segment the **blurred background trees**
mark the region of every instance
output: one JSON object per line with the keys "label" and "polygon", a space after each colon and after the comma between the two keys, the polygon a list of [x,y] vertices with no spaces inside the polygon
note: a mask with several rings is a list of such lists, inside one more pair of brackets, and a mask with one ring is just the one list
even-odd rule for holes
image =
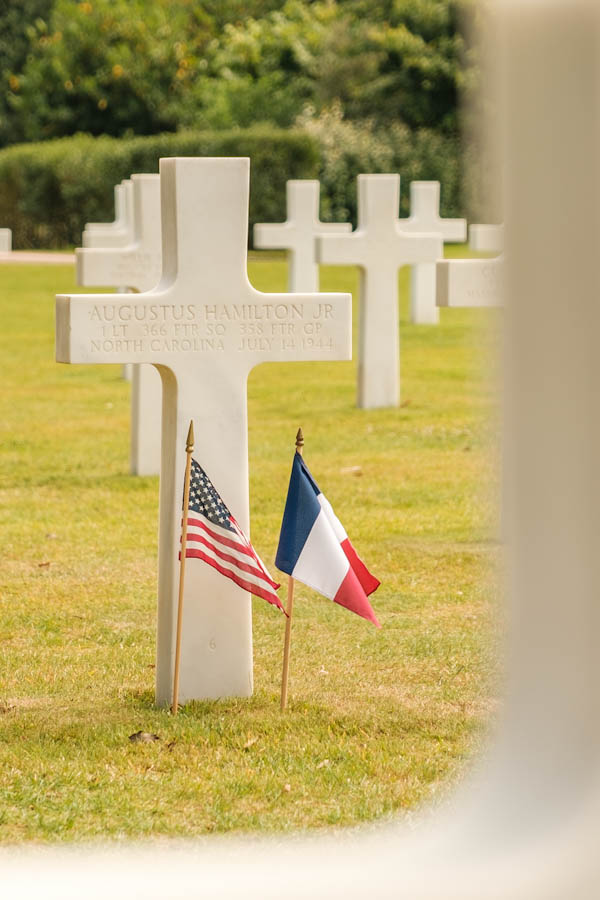
{"label": "blurred background trees", "polygon": [[[161,135],[161,153],[169,156],[178,136],[198,135],[197,146],[221,146],[220,134],[229,136],[258,130],[273,147],[273,167],[277,164],[282,131],[311,138],[316,161],[311,174],[322,181],[322,214],[325,219],[356,219],[355,175],[361,172],[396,171],[402,173],[402,210],[408,212],[408,183],[415,178],[442,181],[442,212],[449,216],[477,210],[478,182],[464,180],[464,160],[479,156],[465,145],[461,132],[460,98],[476,88],[480,70],[468,40],[466,25],[481,13],[476,0],[207,0],[1,0],[0,23],[0,149],[0,205],[6,224],[29,234],[25,212],[39,216],[50,201],[31,181],[54,185],[48,193],[57,209],[64,200],[70,235],[75,235],[83,208],[68,206],[73,177],[88,179],[82,190],[89,198],[113,197],[109,178],[136,165],[137,139]],[[93,155],[93,142],[80,143],[81,135],[119,139],[98,149],[97,163],[83,166],[81,146]],[[61,138],[60,151],[35,149],[32,142],[52,143]],[[283,217],[275,194],[270,215]],[[95,206],[86,213],[100,217],[104,210]],[[262,165],[269,169],[267,156],[261,155]]]}
{"label": "blurred background trees", "polygon": [[457,102],[470,62],[458,16],[470,5],[464,0],[285,0],[86,0],[4,0],[6,11],[0,14],[0,52],[3,85],[0,128],[1,144],[40,140],[82,132],[117,136],[150,134],[187,128],[229,129],[267,122],[286,128],[309,111],[315,118],[335,107],[347,120],[367,120],[382,128],[399,122],[412,129],[429,128],[447,135],[458,132]]}

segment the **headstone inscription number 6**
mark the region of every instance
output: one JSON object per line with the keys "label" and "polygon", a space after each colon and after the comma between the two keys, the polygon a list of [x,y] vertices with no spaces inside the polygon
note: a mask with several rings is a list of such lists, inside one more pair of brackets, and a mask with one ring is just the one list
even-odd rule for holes
{"label": "headstone inscription number 6", "polygon": [[[153,363],[159,370],[163,383],[162,452],[160,488],[156,701],[163,706],[171,702],[178,577],[178,559],[186,436],[190,420],[195,420],[196,456],[245,531],[249,527],[248,458],[246,383],[251,368],[264,361],[349,359],[351,355],[351,299],[349,294],[264,294],[250,285],[247,274],[249,159],[238,158],[174,158],[160,161],[163,277],[157,286],[144,294],[57,296],[57,361],[69,363]],[[252,689],[251,597],[208,565],[200,564],[186,568],[179,700],[251,695]]]}

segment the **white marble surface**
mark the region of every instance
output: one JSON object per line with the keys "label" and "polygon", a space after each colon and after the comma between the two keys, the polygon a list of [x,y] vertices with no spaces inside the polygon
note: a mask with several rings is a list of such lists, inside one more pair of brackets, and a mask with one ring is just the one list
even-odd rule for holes
{"label": "white marble surface", "polygon": [[12,250],[12,233],[11,229],[7,228],[0,228],[0,253],[10,253]]}
{"label": "white marble surface", "polygon": [[[245,531],[249,526],[246,382],[252,367],[265,361],[326,360],[351,358],[351,298],[349,294],[264,294],[250,285],[247,274],[249,159],[175,158],[161,161],[163,279],[153,290],[137,295],[94,294],[57,297],[57,360],[74,363],[152,363],[160,369],[163,385],[162,454],[160,495],[158,636],[156,680],[158,703],[165,705],[171,700],[178,575],[178,558],[186,436],[191,418],[195,422],[196,457]],[[180,700],[252,694],[251,608],[249,594],[205,564],[187,566],[180,688]]]}
{"label": "white marble surface", "polygon": [[[162,269],[161,213],[160,208],[160,178],[158,174],[135,174],[130,181],[133,203],[128,219],[133,239],[122,246],[103,246],[101,236],[95,235],[96,246],[80,248],[76,250],[78,283],[84,286],[112,286],[137,292],[149,290],[160,281]],[[132,383],[130,466],[132,474],[143,476],[160,474],[160,457],[162,392],[160,378],[154,367],[147,367],[144,373],[137,372],[127,363],[132,372],[124,372],[125,376],[130,375]]]}
{"label": "white marble surface", "polygon": [[350,234],[327,235],[317,238],[317,257],[323,264],[358,265],[361,270],[357,404],[362,408],[391,407],[400,403],[400,350],[398,292],[398,271],[401,266],[414,263],[433,263],[444,255],[441,235],[413,234],[404,231],[398,218],[399,208],[400,176],[393,174],[358,175],[358,228]]}
{"label": "white marble surface", "polygon": [[472,250],[477,252],[502,253],[504,246],[504,226],[493,224],[473,224],[469,226],[469,245]]}
{"label": "white marble surface", "polygon": [[315,237],[322,234],[333,233],[346,233],[352,230],[351,223],[322,223],[319,218],[320,184],[318,180],[288,180],[286,184],[287,218],[284,223],[259,223],[254,226],[253,240],[255,248],[284,249],[288,250],[288,289],[293,292],[302,291],[307,292],[319,290],[319,272],[315,252]]}
{"label": "white marble surface", "polygon": [[[400,219],[400,225],[402,229],[411,233],[416,232],[441,235],[443,242],[465,242],[467,235],[467,224],[464,218],[442,218],[439,211],[440,205],[440,181],[413,181],[410,185],[410,217]],[[411,321],[416,324],[438,324],[439,314],[436,304],[436,263],[434,262],[416,263],[411,268]]]}
{"label": "white marble surface", "polygon": [[488,259],[465,259],[445,260],[437,263],[437,305],[441,307],[478,307],[503,305],[503,284],[504,262],[503,257]]}
{"label": "white marble surface", "polygon": [[[109,223],[86,223],[82,237],[82,247],[87,248],[107,248],[117,246],[124,247],[134,242],[134,226],[133,217],[134,213],[133,188],[132,182],[128,179],[114,186],[115,217],[114,221]],[[122,366],[122,375],[125,380],[131,381],[133,373],[132,364]],[[117,292],[122,293],[128,290],[126,286],[117,285]]]}

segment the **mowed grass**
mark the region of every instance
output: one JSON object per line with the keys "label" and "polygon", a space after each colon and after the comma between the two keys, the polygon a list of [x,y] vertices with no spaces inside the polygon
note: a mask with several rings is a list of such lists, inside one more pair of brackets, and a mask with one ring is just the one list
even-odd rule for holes
{"label": "mowed grass", "polygon": [[[265,364],[253,371],[249,387],[251,539],[272,568],[298,425],[305,429],[305,458],[363,558],[383,584],[372,598],[381,630],[298,584],[293,627],[289,710],[281,715],[279,702],[284,616],[261,600],[254,600],[255,692],[253,698],[189,703],[176,718],[153,706],[155,633],[158,479],[129,476],[129,388],[116,366],[67,366],[54,363],[54,294],[76,290],[72,267],[12,266],[0,268],[2,391],[1,399],[0,792],[0,838],[4,843],[203,835],[210,832],[275,831],[351,825],[411,810],[450,789],[482,747],[496,701],[498,636],[501,631],[497,597],[497,390],[494,373],[499,314],[489,310],[443,310],[439,327],[408,324],[408,272],[401,271],[401,407],[368,411],[355,408],[355,362]],[[252,256],[250,278],[262,291],[286,288],[286,262],[274,256]],[[354,291],[356,323],[356,269],[324,268],[322,289]],[[138,730],[159,734],[159,742],[133,744],[127,737]]]}

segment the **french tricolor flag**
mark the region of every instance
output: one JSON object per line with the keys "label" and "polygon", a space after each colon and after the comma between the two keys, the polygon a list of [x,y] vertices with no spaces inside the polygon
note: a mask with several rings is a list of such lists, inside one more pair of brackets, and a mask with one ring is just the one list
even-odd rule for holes
{"label": "french tricolor flag", "polygon": [[275,563],[279,569],[350,610],[380,626],[367,597],[381,584],[367,569],[358,556],[349,540],[346,532],[329,503],[317,486],[300,453],[296,452],[294,459]]}

